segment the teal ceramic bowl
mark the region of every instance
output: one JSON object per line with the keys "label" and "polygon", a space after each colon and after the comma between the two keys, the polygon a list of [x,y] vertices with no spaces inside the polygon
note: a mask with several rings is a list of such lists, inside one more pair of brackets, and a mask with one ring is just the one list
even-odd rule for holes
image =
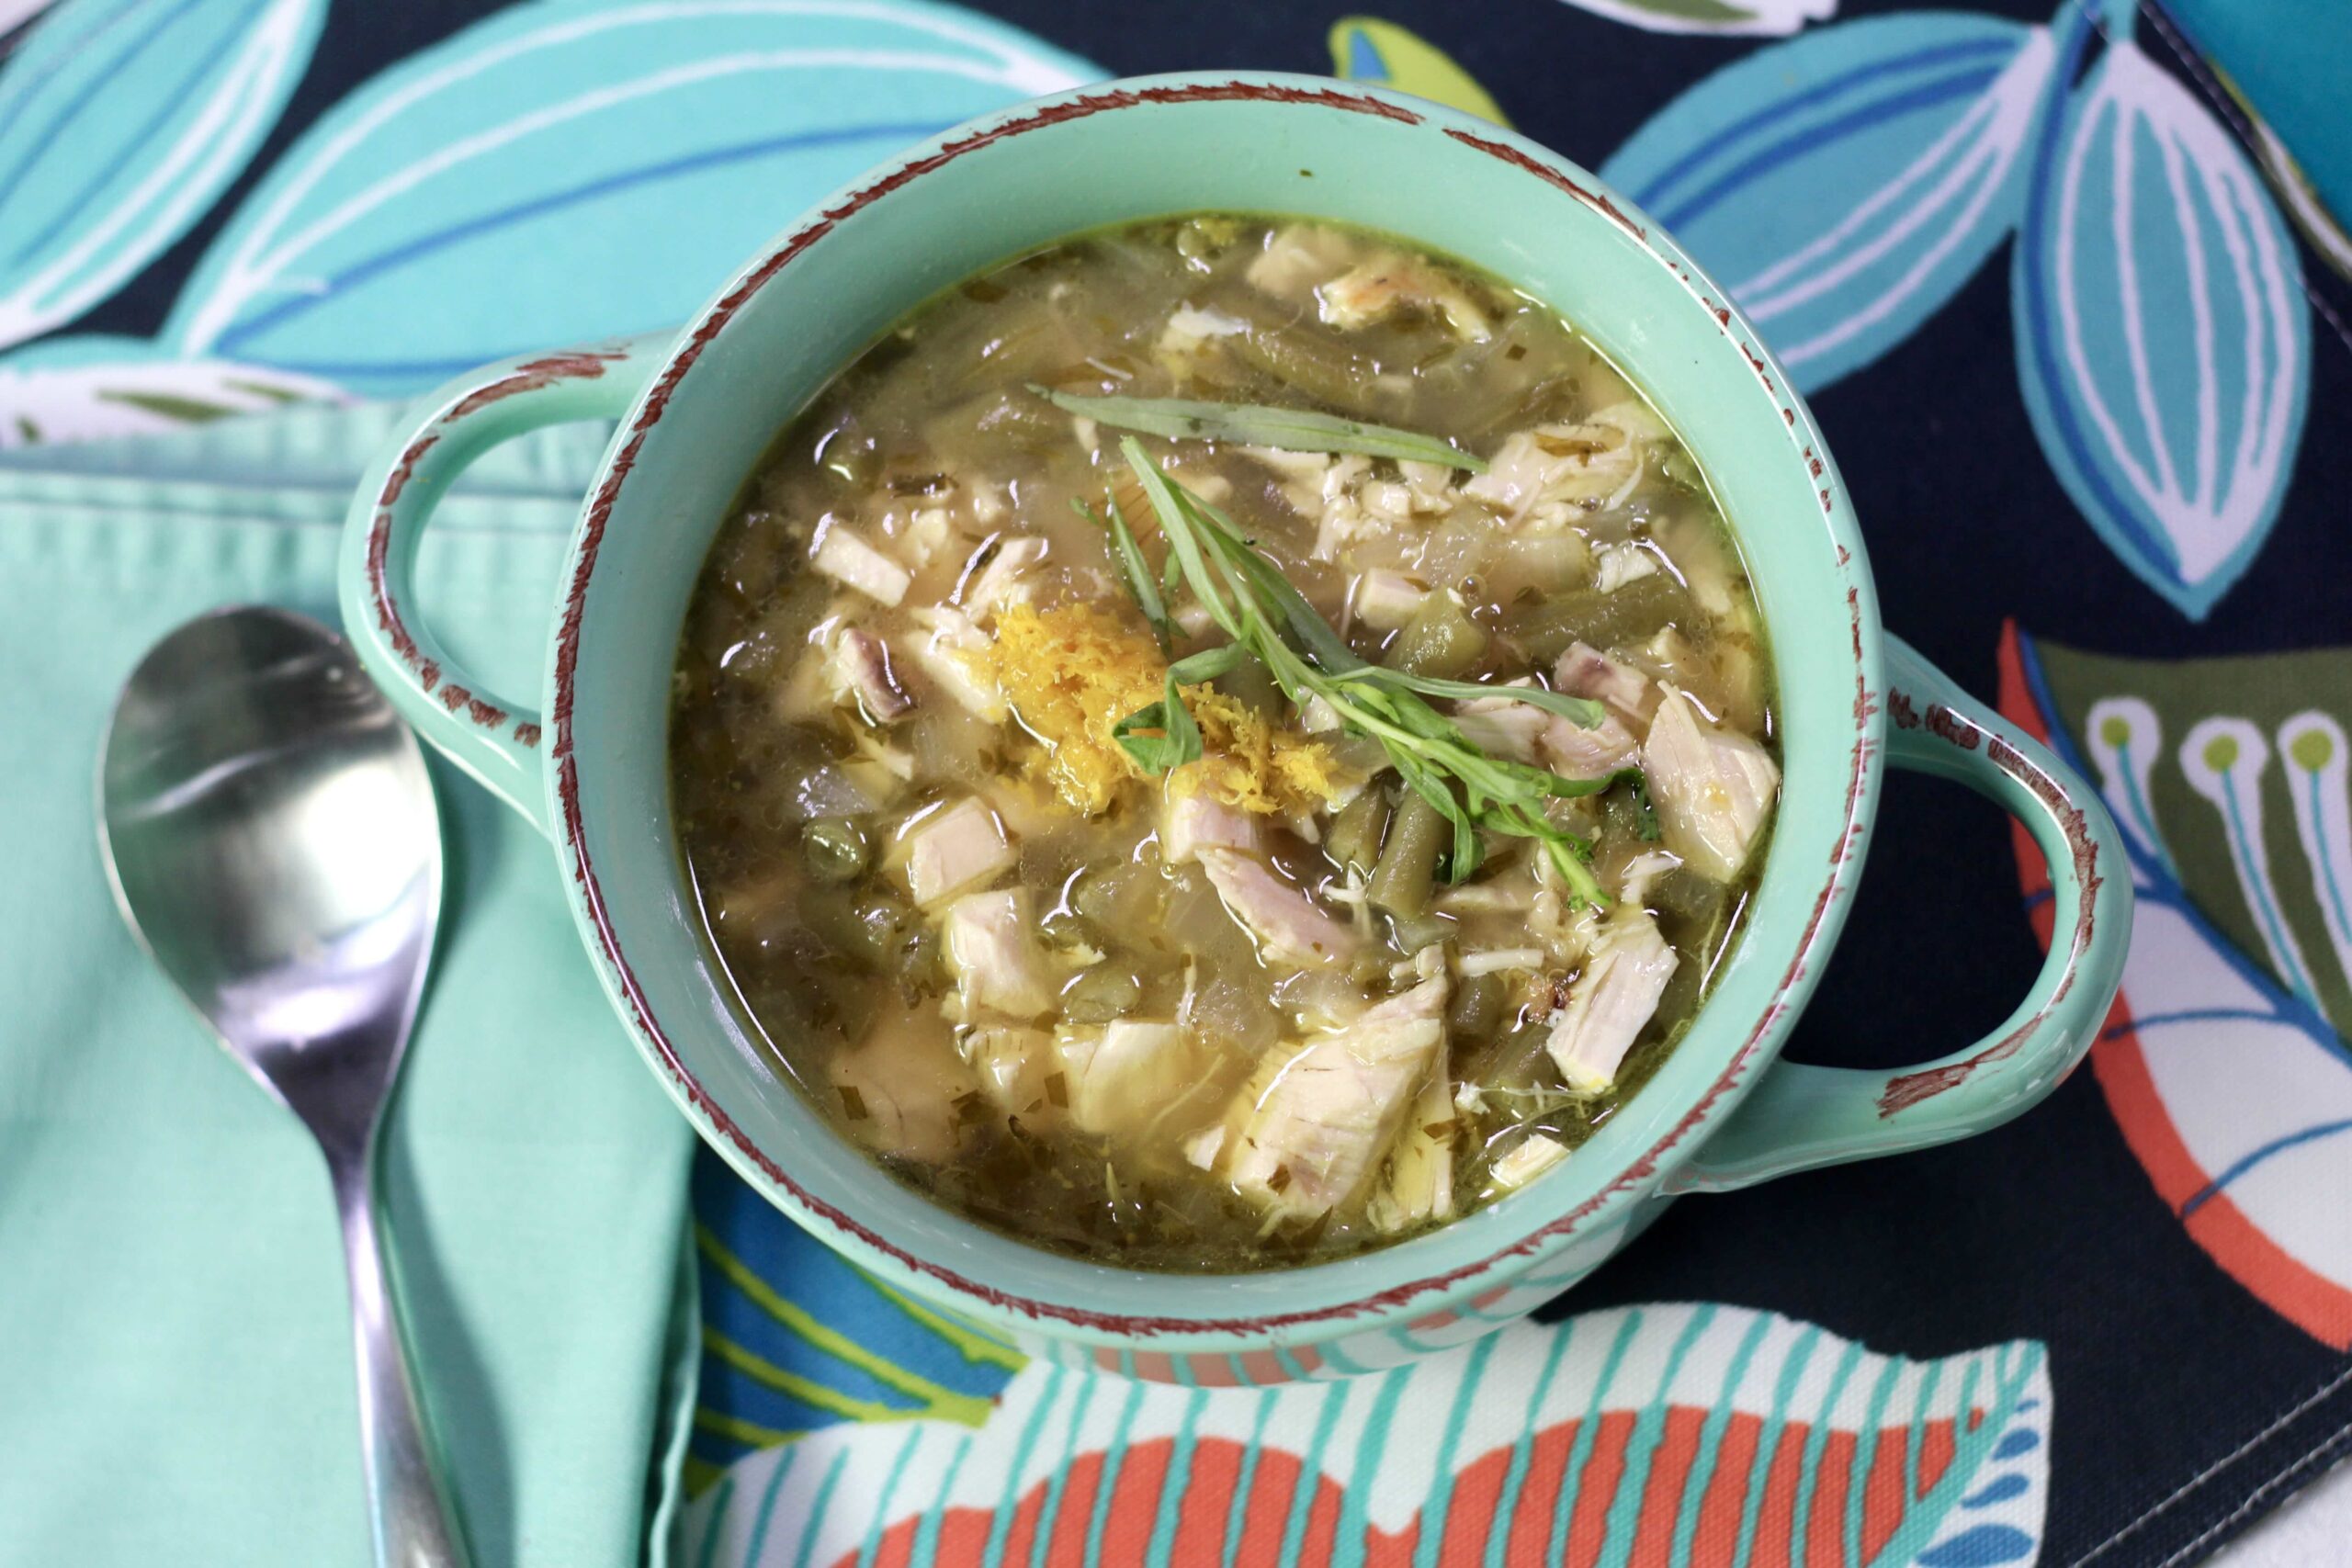
{"label": "teal ceramic bowl", "polygon": [[[352,510],[341,585],[345,622],[370,670],[422,732],[548,834],[583,941],[639,1052],[686,1116],[744,1178],[827,1243],[899,1290],[1037,1355],[1156,1377],[1220,1384],[1361,1371],[1458,1343],[1532,1309],[1588,1273],[1676,1195],[1957,1139],[2018,1115],[2083,1055],[2116,987],[2131,910],[2111,827],[2089,786],[1881,630],[1861,536],[1818,429],[1771,355],[1719,288],[1643,213],[1577,165],[1503,130],[1423,101],[1312,77],[1195,74],[1125,81],[1039,100],[974,122],[899,156],[799,219],[679,333],[491,366],[446,390],[370,474]],[[741,1015],[682,882],[667,799],[665,730],[673,653],[698,566],[739,485],[777,431],[869,343],[925,299],[976,272],[1075,232],[1197,209],[1303,214],[1384,230],[1472,262],[1554,304],[1598,341],[1675,425],[1714,485],[1746,553],[1778,658],[1785,795],[1747,937],[1670,1062],[1576,1155],[1526,1190],[1428,1235],[1352,1259],[1244,1276],[1174,1277],[1122,1271],[1033,1248],[929,1203],[854,1150],[798,1093]],[[2030,995],[1990,1038],[1895,1074],[1793,1065],[1777,1060],[1849,913],[1887,761],[1964,780],[2010,809],[2052,865],[2056,940]],[[437,647],[410,594],[418,534],[450,479],[490,446],[536,426],[588,417],[620,420],[551,606],[546,684],[536,704],[487,691]]]}

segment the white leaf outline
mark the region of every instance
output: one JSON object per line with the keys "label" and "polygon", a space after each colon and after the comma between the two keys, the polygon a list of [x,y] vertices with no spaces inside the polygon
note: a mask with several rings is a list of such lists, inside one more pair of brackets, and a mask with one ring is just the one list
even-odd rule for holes
{"label": "white leaf outline", "polygon": [[[2076,123],[2065,137],[2052,244],[2052,292],[2069,387],[2051,390],[2072,400],[2091,422],[2114,468],[2157,523],[2156,543],[2172,552],[2171,568],[2192,587],[2221,570],[2252,537],[2275,498],[2282,466],[2291,456],[2299,389],[2307,364],[2296,329],[2302,295],[2290,277],[2263,189],[2245,165],[2237,145],[2195,98],[2130,41],[2112,44],[2076,108]],[[2092,370],[2084,303],[2076,288],[2084,181],[2102,130],[2114,139],[2117,181],[2130,175],[2133,137],[2143,128],[2172,158],[2186,155],[2195,166],[2247,310],[2247,390],[2254,404],[2242,418],[2226,490],[2212,464],[2186,490],[2174,474],[2156,411],[2136,312],[2138,262],[2129,240],[2130,196],[2120,193],[2110,218],[2119,269],[2117,299],[2135,382],[2135,411],[2154,461],[2142,462]],[[2217,350],[2209,310],[2195,314],[2199,369],[2198,452],[2217,451],[2220,413],[2211,367]],[[2203,265],[2202,243],[2193,231],[2197,215],[2176,207],[2185,250]]]}

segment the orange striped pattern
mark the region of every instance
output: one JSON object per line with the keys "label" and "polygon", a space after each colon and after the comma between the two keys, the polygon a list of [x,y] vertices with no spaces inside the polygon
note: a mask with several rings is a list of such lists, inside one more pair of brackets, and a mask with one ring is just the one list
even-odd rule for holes
{"label": "orange striped pattern", "polygon": [[[1497,1519],[1511,1450],[1485,1452],[1460,1472],[1444,1517],[1441,1564],[1482,1564],[1494,1530],[1504,1529],[1507,1568],[1540,1568],[1548,1563],[1558,1499],[1581,1423],[1572,1420],[1536,1432],[1513,1517]],[[1802,1552],[1790,1550],[1809,1427],[1792,1422],[1781,1426],[1764,1475],[1754,1548],[1744,1568],[1839,1568],[1846,1561],[1847,1508],[1858,1450],[1854,1433],[1831,1430],[1816,1468]],[[1239,1568],[1324,1568],[1334,1560],[1343,1489],[1324,1476],[1313,1477],[1299,1553],[1286,1565],[1281,1552],[1305,1477],[1298,1458],[1269,1447],[1260,1451],[1234,1559]],[[1868,1561],[1894,1534],[1908,1507],[1947,1474],[1956,1450],[1952,1420],[1928,1426],[1916,1460],[1916,1491],[1906,1497],[1904,1477],[1913,1464],[1908,1427],[1883,1428],[1863,1486],[1861,1560]],[[1635,1568],[1665,1568],[1709,1411],[1671,1407],[1650,1459],[1631,1561]],[[1034,1551],[1048,1488],[1040,1482],[1019,1500],[1002,1560],[1083,1568],[1105,1464],[1101,1453],[1087,1453],[1069,1465],[1046,1551]],[[1202,1438],[1193,1447],[1187,1489],[1177,1508],[1170,1562],[1182,1564],[1221,1562],[1244,1446],[1227,1438]],[[1702,1568],[1733,1562],[1764,1418],[1747,1413],[1731,1416],[1702,1493],[1693,1561]],[[1119,1465],[1100,1537],[1100,1562],[1141,1562],[1155,1531],[1174,1443],[1163,1438],[1133,1444]],[[1568,1517],[1565,1568],[1592,1568],[1605,1545],[1608,1517],[1625,1481],[1634,1412],[1603,1414]],[[992,1517],[984,1509],[957,1507],[942,1515],[933,1562],[944,1568],[977,1568],[983,1559]],[[1396,1535],[1371,1529],[1363,1546],[1365,1568],[1408,1568],[1418,1551],[1426,1517]],[[920,1518],[909,1517],[884,1532],[873,1561],[878,1568],[910,1568]],[[855,1568],[858,1552],[841,1556],[836,1568]]]}

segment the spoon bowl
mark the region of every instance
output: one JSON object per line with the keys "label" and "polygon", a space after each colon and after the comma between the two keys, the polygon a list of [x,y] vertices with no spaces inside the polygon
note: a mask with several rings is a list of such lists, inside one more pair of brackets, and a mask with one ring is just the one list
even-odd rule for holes
{"label": "spoon bowl", "polygon": [[379,1251],[371,1186],[375,1145],[424,986],[436,928],[444,872],[440,829],[432,785],[416,742],[339,637],[310,619],[251,606],[211,614],[183,626],[152,649],[130,677],[110,724],[99,772],[98,833],[118,904],[138,940],[245,1071],[307,1125],[321,1146],[339,1208],[354,1314],[365,1457],[379,1562],[419,1568],[464,1561],[433,1471]]}

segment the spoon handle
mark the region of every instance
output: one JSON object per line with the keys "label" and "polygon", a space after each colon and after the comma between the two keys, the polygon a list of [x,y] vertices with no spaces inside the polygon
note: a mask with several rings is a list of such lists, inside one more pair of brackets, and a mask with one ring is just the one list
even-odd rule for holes
{"label": "spoon handle", "polygon": [[374,1213],[371,1146],[358,1155],[329,1160],[342,1230],[353,1319],[364,1461],[378,1568],[467,1568],[470,1558],[434,1466],[381,1257]]}

